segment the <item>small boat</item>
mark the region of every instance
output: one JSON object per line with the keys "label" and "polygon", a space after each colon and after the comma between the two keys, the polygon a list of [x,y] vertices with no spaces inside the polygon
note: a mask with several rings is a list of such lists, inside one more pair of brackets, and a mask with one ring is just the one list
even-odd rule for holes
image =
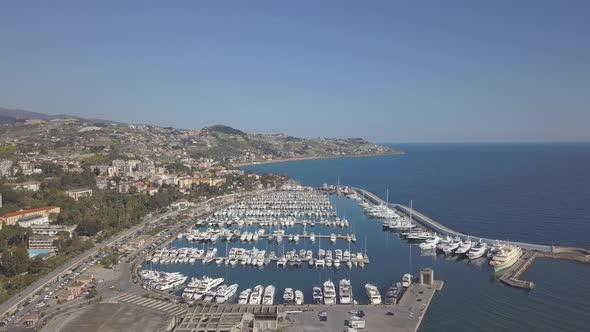
{"label": "small boat", "polygon": [[239,304],[248,304],[248,300],[252,291],[251,287],[242,291],[239,296],[238,303]]}
{"label": "small boat", "polygon": [[339,283],[339,296],[340,304],[352,304],[353,299],[351,283],[350,280],[346,279],[342,279]]}
{"label": "small boat", "polygon": [[382,299],[376,286],[375,286],[371,284],[366,284],[365,287],[367,295],[369,299],[370,304],[380,304],[382,303]]}
{"label": "small boat", "polygon": [[295,293],[295,304],[300,305],[302,305],[304,302],[304,296],[302,291],[298,290],[296,290]]}
{"label": "small boat", "polygon": [[215,298],[215,302],[220,304],[222,303],[226,303],[232,300],[236,293],[238,288],[238,284],[231,284],[233,285],[218,288]]}
{"label": "small boat", "polygon": [[397,304],[398,302],[401,297],[403,290],[403,288],[402,283],[398,282],[391,285],[388,290],[385,297],[385,304]]}
{"label": "small boat", "polygon": [[264,293],[262,300],[262,304],[265,305],[271,305],[274,303],[275,287],[272,285],[270,285],[265,288]]}
{"label": "small boat", "polygon": [[332,232],[330,236],[330,240],[334,245],[336,242],[336,235],[333,233]]}
{"label": "small boat", "polygon": [[412,284],[413,276],[410,274],[407,273],[403,275],[402,280],[402,284],[403,288],[407,288]]}
{"label": "small boat", "polygon": [[314,287],[313,288],[313,304],[322,304],[323,300],[322,288],[316,286]]}
{"label": "small boat", "polygon": [[260,304],[262,300],[262,296],[264,289],[265,288],[261,285],[256,285],[250,295],[249,302],[247,303],[251,304],[258,305]]}
{"label": "small boat", "polygon": [[471,248],[467,254],[467,257],[471,260],[473,260],[482,257],[486,254],[487,248],[487,244],[480,241]]}
{"label": "small boat", "polygon": [[283,295],[283,303],[286,304],[293,304],[294,302],[294,292],[292,288],[286,288]]}
{"label": "small boat", "polygon": [[324,299],[324,304],[330,305],[331,304],[336,304],[336,293],[334,285],[332,281],[331,280],[327,280],[323,285]]}

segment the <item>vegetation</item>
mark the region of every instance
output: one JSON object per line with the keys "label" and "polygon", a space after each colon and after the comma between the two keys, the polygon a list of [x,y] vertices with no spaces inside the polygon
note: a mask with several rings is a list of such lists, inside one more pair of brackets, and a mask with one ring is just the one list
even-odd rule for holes
{"label": "vegetation", "polygon": [[108,268],[114,265],[118,264],[119,260],[119,254],[116,250],[115,252],[113,252],[104,257],[100,262],[101,265]]}

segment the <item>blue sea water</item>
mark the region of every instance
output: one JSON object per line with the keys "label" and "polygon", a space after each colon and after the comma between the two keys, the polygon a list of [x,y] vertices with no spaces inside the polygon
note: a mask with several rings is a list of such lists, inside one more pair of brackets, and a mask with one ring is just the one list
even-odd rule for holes
{"label": "blue sea water", "polygon": [[[590,144],[414,144],[393,146],[406,151],[404,155],[300,161],[244,167],[260,173],[265,172],[283,173],[308,185],[318,186],[325,182],[335,183],[339,177],[341,184],[362,187],[384,197],[388,188],[390,201],[408,204],[411,199],[416,209],[454,229],[468,234],[537,243],[590,247]],[[498,281],[486,262],[469,262],[438,256],[421,256],[419,249],[399,239],[395,234],[381,231],[380,223],[367,219],[353,202],[334,198],[340,214],[345,213],[352,221],[359,239],[369,238],[367,249],[372,262],[363,270],[352,270],[350,274],[356,294],[362,293],[362,285],[367,282],[375,283],[383,290],[392,281],[409,271],[416,273],[420,267],[432,266],[437,279],[445,280],[445,288],[435,297],[420,331],[466,331],[470,330],[499,331],[587,331],[590,320],[590,266],[566,261],[539,259],[522,278],[536,282],[537,288],[531,292],[509,288]],[[338,279],[348,271],[284,270],[248,270],[206,266],[200,269],[186,268],[195,274],[203,273],[203,269],[214,269],[206,272],[226,273],[228,279],[244,283],[263,282],[276,284],[278,290],[285,287],[305,287],[307,298],[312,285],[328,278]]]}

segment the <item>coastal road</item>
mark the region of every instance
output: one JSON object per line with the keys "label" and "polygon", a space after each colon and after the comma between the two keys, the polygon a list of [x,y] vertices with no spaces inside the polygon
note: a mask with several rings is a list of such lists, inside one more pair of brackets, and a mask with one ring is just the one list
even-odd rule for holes
{"label": "coastal road", "polygon": [[110,246],[124,238],[143,228],[146,223],[152,223],[177,214],[183,211],[171,211],[161,215],[145,218],[144,221],[102,243],[96,245],[92,248],[69,260],[68,262],[44,276],[25,289],[15,295],[0,305],[0,317],[3,317],[7,313],[12,313],[17,309],[18,305],[27,299],[31,295],[39,291],[49,283],[55,280],[67,271],[72,269],[85,260],[91,257],[104,248]]}

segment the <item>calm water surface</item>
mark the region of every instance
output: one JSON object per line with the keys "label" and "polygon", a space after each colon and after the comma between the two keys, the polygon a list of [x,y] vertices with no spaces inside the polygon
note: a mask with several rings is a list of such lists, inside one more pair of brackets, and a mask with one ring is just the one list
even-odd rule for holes
{"label": "calm water surface", "polygon": [[[385,198],[385,192],[389,188],[391,201],[408,204],[412,199],[415,208],[454,229],[468,234],[545,244],[557,244],[590,248],[590,144],[435,144],[395,145],[405,151],[406,155],[290,162],[246,167],[254,171],[283,173],[308,185],[318,186],[325,182],[336,183],[338,176],[342,184],[362,187]],[[444,290],[435,296],[433,303],[421,327],[421,331],[466,331],[476,329],[490,331],[570,331],[587,330],[590,322],[590,267],[572,262],[552,260],[538,260],[523,277],[537,283],[537,288],[530,292],[508,288],[497,281],[486,262],[471,263],[439,256],[421,256],[418,248],[398,239],[395,234],[382,232],[380,222],[367,220],[353,202],[343,201],[339,206],[346,206],[347,217],[354,221],[361,248],[365,236],[370,239],[366,248],[373,263],[360,270],[351,271],[355,295],[363,292],[362,285],[366,282],[376,283],[383,289],[392,281],[408,271],[417,272],[420,267],[433,266],[436,277],[445,280]],[[249,271],[242,276],[243,269],[235,269],[235,280],[246,278],[262,278],[280,287],[307,287],[306,298],[313,283],[317,284],[328,277],[339,278],[346,270],[334,274],[305,269],[297,271]]]}

